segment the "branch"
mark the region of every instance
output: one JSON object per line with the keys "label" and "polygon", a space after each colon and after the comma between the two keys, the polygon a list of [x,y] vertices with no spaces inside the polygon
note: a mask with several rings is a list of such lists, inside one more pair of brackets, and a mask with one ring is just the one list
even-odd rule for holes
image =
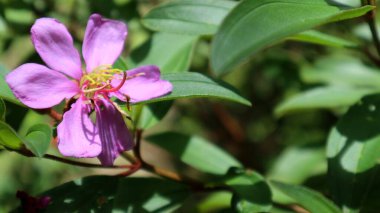
{"label": "branch", "polygon": [[[133,165],[119,165],[105,166],[98,164],[96,164],[81,162],[68,159],[59,157],[54,155],[46,154],[41,158],[43,158],[59,162],[72,165],[89,168],[96,168],[115,169],[126,169],[126,168],[130,169],[134,169],[136,166],[132,164]],[[10,149],[8,148],[7,150],[16,152],[24,156],[29,157],[37,157],[30,151],[26,149],[14,150],[16,149]]]}
{"label": "branch", "polygon": [[[380,55],[380,42],[376,25],[376,12],[375,10],[371,10],[371,11],[367,13],[365,17],[368,24],[370,28],[372,36],[373,41],[379,57]],[[376,8],[376,0],[361,0],[361,2],[363,6],[368,5],[375,6]]]}
{"label": "branch", "polygon": [[177,182],[181,182],[189,185],[196,189],[205,189],[204,185],[201,183],[185,177],[178,174],[174,172],[161,168],[152,165],[146,162],[142,159],[141,150],[141,141],[143,130],[141,129],[137,129],[136,132],[136,144],[133,150],[134,154],[137,159],[141,164],[141,168],[150,172],[158,175],[161,177],[172,180]]}

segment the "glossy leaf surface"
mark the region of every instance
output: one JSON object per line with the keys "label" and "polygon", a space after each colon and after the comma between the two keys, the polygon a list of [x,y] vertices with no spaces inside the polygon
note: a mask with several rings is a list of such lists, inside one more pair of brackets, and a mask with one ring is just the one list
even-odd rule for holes
{"label": "glossy leaf surface", "polygon": [[236,4],[235,2],[222,0],[179,0],[173,1],[161,5],[153,9],[144,17],[143,21],[144,25],[153,30],[186,34],[205,35],[214,34],[222,21],[228,13]]}
{"label": "glossy leaf surface", "polygon": [[135,67],[143,65],[155,65],[159,67],[162,73],[166,73],[181,72],[187,71],[192,57],[193,48],[198,38],[197,36],[187,35],[183,35],[171,33],[163,33],[155,33],[149,40],[133,51],[130,57],[128,62],[129,68]]}
{"label": "glossy leaf surface", "polygon": [[274,187],[278,189],[287,195],[295,200],[297,204],[299,204],[304,207],[304,208],[310,212],[314,212],[335,213],[341,213],[340,209],[336,206],[329,200],[321,194],[317,192],[307,188],[300,186],[287,184],[279,182],[273,181],[272,180],[271,185]]}
{"label": "glossy leaf surface", "polygon": [[202,138],[195,136],[191,136],[179,133],[168,132],[156,135],[150,136],[146,139],[151,143],[154,144],[162,148],[170,153],[174,156],[178,157],[183,162],[201,171],[206,172],[212,174],[221,175],[226,174],[229,168],[234,167],[241,167],[240,163],[230,155],[221,149],[217,147],[210,142]]}
{"label": "glossy leaf surface", "polygon": [[172,73],[161,76],[166,80],[170,81],[173,85],[173,91],[168,95],[153,99],[141,103],[149,103],[166,100],[173,100],[181,98],[215,98],[222,99],[239,103],[245,105],[250,106],[251,104],[248,100],[239,95],[231,86],[221,81],[211,79],[211,78],[199,73],[192,72],[188,72],[184,73]]}
{"label": "glossy leaf surface", "polygon": [[373,9],[371,6],[343,10],[336,6],[330,4],[324,0],[305,0],[301,1],[295,0],[263,0],[261,1],[243,1],[234,8],[224,20],[213,41],[211,56],[211,64],[214,71],[218,74],[223,74],[231,70],[236,65],[249,56],[256,53],[264,48],[279,42],[287,37],[326,23],[352,18],[360,16]]}

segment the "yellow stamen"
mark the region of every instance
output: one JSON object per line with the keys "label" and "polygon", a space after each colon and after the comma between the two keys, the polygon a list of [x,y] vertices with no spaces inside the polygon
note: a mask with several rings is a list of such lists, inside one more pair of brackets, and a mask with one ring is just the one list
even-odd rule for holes
{"label": "yellow stamen", "polygon": [[118,79],[120,78],[119,74],[124,73],[124,71],[119,69],[112,68],[112,66],[110,65],[103,65],[96,68],[90,73],[84,75],[80,81],[80,87],[82,88],[82,92],[86,94],[86,96],[90,98],[96,94],[96,92],[100,91],[104,89],[112,89],[111,83],[113,79]]}

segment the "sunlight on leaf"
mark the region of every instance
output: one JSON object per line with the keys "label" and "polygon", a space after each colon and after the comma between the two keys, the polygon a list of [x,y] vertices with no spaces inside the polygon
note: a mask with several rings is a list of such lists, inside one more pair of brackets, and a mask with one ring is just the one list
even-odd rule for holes
{"label": "sunlight on leaf", "polygon": [[[370,6],[343,10],[335,6],[330,5],[324,0],[263,0],[261,1],[243,1],[234,8],[224,20],[213,41],[211,56],[211,64],[214,71],[219,75],[229,72],[236,65],[249,56],[257,52],[270,45],[277,43],[287,37],[315,27],[327,23],[361,16],[374,8]],[[270,18],[267,18],[269,13]]]}
{"label": "sunlight on leaf", "polygon": [[208,141],[202,138],[195,136],[191,136],[179,133],[169,132],[150,136],[145,140],[162,148],[180,159],[185,163],[199,170],[212,174],[221,175],[226,174],[229,168],[234,167],[241,167],[240,163],[230,155],[223,150],[214,145]]}

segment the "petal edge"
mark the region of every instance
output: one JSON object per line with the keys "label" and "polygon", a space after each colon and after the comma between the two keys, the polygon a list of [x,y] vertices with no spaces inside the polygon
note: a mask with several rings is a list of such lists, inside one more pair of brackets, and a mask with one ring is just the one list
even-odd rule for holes
{"label": "petal edge", "polygon": [[101,146],[98,131],[93,123],[89,117],[90,109],[87,105],[83,103],[83,101],[80,97],[72,106],[70,110],[64,113],[62,122],[58,125],[57,129],[58,141],[58,148],[62,155],[69,157],[83,158],[88,157],[95,157],[99,155],[101,151]]}
{"label": "petal edge", "polygon": [[[138,76],[131,79],[127,80],[121,88],[120,87],[119,93],[126,95],[130,97],[130,102],[135,103],[155,98],[165,95],[171,92],[173,88],[172,84],[168,81],[160,79],[160,71],[158,67],[153,65],[147,65],[145,66],[141,66],[131,70],[127,70],[127,76]],[[113,80],[111,85],[115,86],[119,84],[121,80]],[[116,96],[122,100],[121,96],[116,94]]]}
{"label": "petal edge", "polygon": [[101,140],[102,146],[102,151],[98,157],[102,164],[108,166],[113,165],[114,160],[118,157],[121,152],[132,149],[134,145],[132,137],[123,119],[121,114],[112,104],[107,101],[103,100],[99,100],[96,104],[96,124],[99,130],[99,135]]}
{"label": "petal edge", "polygon": [[65,74],[78,80],[80,79],[82,75],[80,55],[74,46],[72,37],[66,28],[62,23],[55,19],[51,18],[41,18],[36,20],[31,29],[31,33],[32,41],[36,50],[42,59],[50,68],[61,72]]}
{"label": "petal edge", "polygon": [[97,67],[103,65],[112,65],[120,55],[124,47],[125,40],[128,34],[127,27],[123,22],[104,18],[98,14],[94,14],[89,17],[86,29],[84,38],[82,52],[83,50],[83,56],[86,63],[86,68],[87,72],[91,72]]}
{"label": "petal edge", "polygon": [[77,84],[69,79],[64,75],[56,71],[50,69],[42,65],[31,63],[25,64],[18,67],[7,75],[5,79],[15,96],[24,104],[29,107],[37,109],[49,108],[60,103],[63,99],[72,97],[79,92],[79,88]]}

